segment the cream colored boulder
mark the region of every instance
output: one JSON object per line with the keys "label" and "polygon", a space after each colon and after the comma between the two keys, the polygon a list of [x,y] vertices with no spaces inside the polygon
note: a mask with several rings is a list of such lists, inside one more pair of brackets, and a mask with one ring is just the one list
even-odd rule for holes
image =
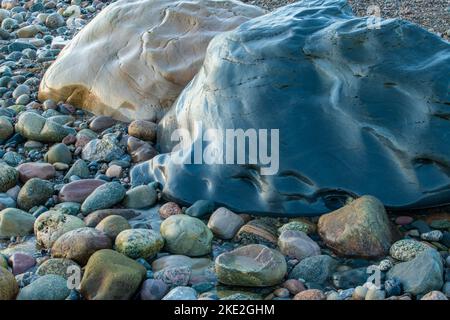
{"label": "cream colored boulder", "polygon": [[50,99],[67,102],[97,114],[107,115],[122,121],[141,120],[154,120],[162,115],[178,96],[181,91],[199,70],[203,62],[207,46],[215,35],[235,28],[244,22],[265,13],[262,9],[233,0],[190,0],[178,1],[156,0],[120,0],[106,8],[69,43],[46,73],[41,83],[39,95],[40,100]]}

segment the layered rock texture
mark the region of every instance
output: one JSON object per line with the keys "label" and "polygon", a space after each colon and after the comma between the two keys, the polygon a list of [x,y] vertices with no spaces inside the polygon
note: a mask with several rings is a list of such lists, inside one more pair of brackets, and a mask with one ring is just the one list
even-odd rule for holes
{"label": "layered rock texture", "polygon": [[50,98],[57,101],[63,100],[98,114],[108,115],[122,121],[141,120],[152,120],[170,106],[182,90],[198,71],[202,64],[207,46],[215,35],[233,29],[248,20],[264,13],[262,9],[231,0],[214,1],[210,0],[201,1],[189,0],[178,1],[156,0],[122,0],[110,5],[80,32],[62,52],[54,64],[49,68],[41,82],[39,96],[43,100]]}
{"label": "layered rock texture", "polygon": [[[449,93],[450,75],[450,44],[416,25],[402,20],[382,20],[378,28],[371,19],[355,17],[345,0],[317,0],[298,2],[243,24],[235,30],[216,36],[210,43],[203,66],[198,74],[182,93],[170,111],[159,124],[158,140],[163,154],[134,168],[131,181],[136,185],[156,180],[163,184],[165,196],[188,204],[198,199],[209,199],[234,211],[281,215],[314,215],[324,213],[341,206],[347,199],[367,194],[377,197],[386,206],[392,209],[427,207],[450,202],[450,151],[447,137],[450,130]],[[279,158],[279,170],[273,175],[261,175],[262,162],[228,165],[186,164],[192,160],[196,145],[202,144],[202,136],[198,133],[200,123],[205,131],[213,128],[223,132],[227,129],[279,129],[279,150],[269,147],[268,154]],[[170,141],[173,130],[178,128],[186,129],[192,137],[192,144],[170,154],[176,142]]]}

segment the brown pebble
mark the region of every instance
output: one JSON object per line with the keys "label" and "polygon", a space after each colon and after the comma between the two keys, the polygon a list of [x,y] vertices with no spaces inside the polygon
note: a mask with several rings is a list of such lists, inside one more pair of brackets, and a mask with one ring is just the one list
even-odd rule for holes
{"label": "brown pebble", "polygon": [[326,300],[326,296],[324,294],[321,290],[313,289],[308,289],[310,290],[306,290],[299,293],[294,296],[293,300]]}
{"label": "brown pebble", "polygon": [[173,202],[170,202],[166,203],[159,208],[159,214],[162,219],[165,219],[173,215],[180,214],[182,213],[182,209],[175,203]]}
{"label": "brown pebble", "polygon": [[292,295],[294,295],[298,294],[298,293],[306,290],[306,289],[303,283],[300,281],[296,279],[289,279],[284,282],[282,286],[288,290]]}

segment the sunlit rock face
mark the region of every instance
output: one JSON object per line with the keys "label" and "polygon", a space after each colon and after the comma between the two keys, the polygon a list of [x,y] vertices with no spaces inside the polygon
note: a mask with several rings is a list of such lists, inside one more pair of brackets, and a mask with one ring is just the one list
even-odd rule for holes
{"label": "sunlit rock face", "polygon": [[110,5],[104,10],[79,33],[61,53],[56,61],[47,71],[40,86],[39,98],[43,100],[51,98],[57,101],[66,101],[96,114],[109,115],[119,120],[128,121],[136,119],[153,120],[166,112],[182,90],[198,71],[202,64],[207,46],[215,35],[233,29],[242,23],[265,13],[262,9],[231,0],[188,0],[178,1],[156,0],[122,0]]}
{"label": "sunlit rock face", "polygon": [[[209,199],[236,212],[272,215],[317,215],[341,205],[349,197],[372,195],[380,199],[384,205],[393,209],[405,209],[434,206],[450,203],[450,44],[416,25],[400,20],[385,20],[378,26],[370,19],[355,17],[344,0],[300,1],[248,22],[234,30],[215,37],[208,48],[205,61],[199,73],[183,91],[171,110],[160,123],[159,142],[163,154],[135,168],[132,173],[133,185],[155,180],[163,183],[165,196],[188,204],[200,199]],[[179,164],[173,156],[190,158],[186,151],[193,151],[201,137],[197,132],[200,123],[204,132],[208,129],[279,129],[279,169],[275,175],[262,175],[260,161],[255,165],[213,165]],[[192,136],[193,142],[185,149],[169,154],[172,147],[171,134],[176,127],[186,129]]]}

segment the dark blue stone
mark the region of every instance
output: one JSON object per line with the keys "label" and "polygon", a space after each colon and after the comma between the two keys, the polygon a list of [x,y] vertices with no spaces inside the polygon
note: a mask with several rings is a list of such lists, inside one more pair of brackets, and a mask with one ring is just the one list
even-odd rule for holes
{"label": "dark blue stone", "polygon": [[[161,154],[147,162],[136,166],[131,173],[133,186],[157,180],[164,185],[163,195],[187,206],[199,199],[208,199],[237,212],[281,216],[320,215],[341,206],[347,199],[369,194],[381,200],[391,210],[431,207],[450,203],[450,149],[448,145],[450,92],[450,43],[412,23],[396,19],[382,20],[379,28],[372,28],[368,18],[356,17],[345,0],[312,0],[298,2],[247,22],[232,31],[217,36],[210,42],[203,66],[159,124],[158,138]],[[176,128],[186,129],[195,139],[183,153],[188,161],[197,142],[203,143],[195,131],[198,122],[202,123],[204,132],[208,129],[279,129],[279,170],[273,175],[264,175],[261,170],[265,166],[260,160],[255,164],[179,164],[169,154],[177,142],[171,141],[171,136]]]}

